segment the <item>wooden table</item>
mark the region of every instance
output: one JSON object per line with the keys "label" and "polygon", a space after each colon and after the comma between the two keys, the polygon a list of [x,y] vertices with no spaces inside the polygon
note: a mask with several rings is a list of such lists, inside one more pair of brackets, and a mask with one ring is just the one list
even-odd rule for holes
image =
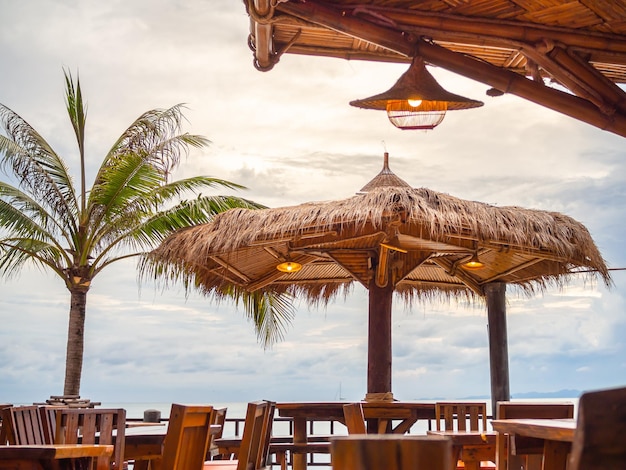
{"label": "wooden table", "polygon": [[112,445],[55,444],[53,445],[0,445],[0,469],[41,470],[61,470],[75,468],[76,462],[85,459],[97,459],[97,470],[110,470],[110,459],[114,449]]}
{"label": "wooden table", "polygon": [[167,424],[163,424],[159,426],[132,427],[125,430],[124,460],[131,460],[136,462],[134,468],[148,468],[150,459],[159,458],[162,454],[163,443],[167,432]]}
{"label": "wooden table", "polygon": [[[368,423],[368,432],[388,432],[402,434],[406,433],[415,422],[420,419],[435,419],[435,404],[419,402],[367,402],[362,402],[364,416]],[[306,445],[308,441],[307,430],[307,420],[335,420],[344,423],[343,405],[347,402],[287,402],[285,403],[277,403],[276,408],[280,417],[289,417],[293,419],[293,444],[298,445]],[[307,453],[293,455],[293,470],[306,470]],[[393,421],[400,421],[397,425],[393,426]]]}
{"label": "wooden table", "polygon": [[570,451],[576,428],[576,421],[572,419],[507,419],[505,420],[492,420],[492,428],[498,432],[497,439],[497,449],[496,464],[498,469],[506,470],[505,465],[507,454],[505,434],[514,435],[519,435],[544,439],[544,444],[542,470],[566,470],[567,458]]}
{"label": "wooden table", "polygon": [[[158,426],[135,426],[125,430],[125,437],[124,460],[130,460],[135,461],[134,470],[148,469],[150,460],[161,457],[162,453],[163,445],[167,432],[167,423]],[[216,435],[222,430],[220,425],[211,425],[211,434]]]}
{"label": "wooden table", "polygon": [[495,462],[496,458],[496,445],[497,433],[493,432],[467,431],[428,431],[427,434],[441,436],[449,438],[452,443],[454,469],[459,460],[463,461],[466,470],[480,470],[482,461],[490,461]]}
{"label": "wooden table", "polygon": [[[275,461],[283,470],[287,470],[287,452],[291,452],[292,458],[299,454],[318,453],[330,454],[330,442],[328,436],[310,436],[307,443],[294,443],[292,436],[272,436],[269,447],[269,456],[275,455]],[[215,439],[215,443],[218,448],[218,453],[222,456],[231,456],[236,459],[241,446],[241,436]]]}

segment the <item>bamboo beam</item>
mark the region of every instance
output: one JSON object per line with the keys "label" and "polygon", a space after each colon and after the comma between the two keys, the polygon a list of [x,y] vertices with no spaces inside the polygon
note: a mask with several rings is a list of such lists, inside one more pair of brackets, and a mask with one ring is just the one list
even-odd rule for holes
{"label": "bamboo beam", "polygon": [[485,284],[496,281],[499,279],[531,266],[540,262],[544,260],[536,258],[520,264],[516,266],[485,280],[482,282]]}
{"label": "bamboo beam", "polygon": [[587,123],[604,130],[626,137],[626,115],[618,111],[609,117],[587,100],[547,87],[513,73],[464,55],[454,53],[440,46],[420,41],[415,51],[426,61],[467,77],[482,82],[507,93],[511,93],[548,108]]}
{"label": "bamboo beam", "polygon": [[379,255],[378,262],[376,268],[375,283],[377,287],[382,288],[386,287],[388,283],[389,277],[389,265],[388,261],[389,255],[389,248],[385,246],[381,246],[379,251]]}
{"label": "bamboo beam", "polygon": [[312,0],[304,3],[280,3],[277,7],[280,11],[372,43],[410,57],[417,54],[423,57],[427,62],[491,86],[504,92],[511,93],[604,130],[626,137],[626,116],[619,112],[609,117],[587,100],[542,85],[514,73],[464,55],[452,52],[440,46],[423,41],[410,34],[394,30],[356,18],[344,15],[342,11],[322,5]]}
{"label": "bamboo beam", "polygon": [[[303,3],[285,2],[279,3],[275,8],[280,11],[321,26],[361,39],[402,54],[412,58],[413,44],[417,39],[408,34],[381,27],[355,17],[343,15],[343,11],[323,5],[311,0]],[[365,31],[364,35],[352,33],[356,31]]]}
{"label": "bamboo beam", "polygon": [[394,276],[393,280],[394,286],[404,281],[409,274],[429,260],[434,253],[430,252],[421,252],[418,254],[412,253],[408,253],[401,257],[402,266],[394,267],[395,271],[394,272],[400,274],[396,279]]}
{"label": "bamboo beam", "polygon": [[[358,281],[367,289],[372,278],[371,274],[365,278],[360,277],[357,272],[347,267],[346,265],[342,264],[341,260],[329,252],[325,253],[336,263],[340,266],[354,278],[352,279]],[[340,249],[336,251],[341,251]]]}
{"label": "bamboo beam", "polygon": [[431,261],[443,269],[452,276],[458,279],[475,293],[480,296],[484,296],[484,292],[480,284],[477,282],[470,276],[464,272],[459,271],[453,274],[450,274],[453,269],[453,264],[448,260],[444,258],[432,258]]}
{"label": "bamboo beam", "polygon": [[478,240],[477,238],[473,237],[458,235],[447,235],[450,237],[471,240],[478,242],[481,248],[487,248],[499,251],[508,250],[516,251],[523,254],[540,258],[546,260],[560,262],[565,262],[567,261],[572,262],[571,256],[565,255],[558,255],[552,252],[539,249],[535,249],[525,246],[507,241],[491,240]]}
{"label": "bamboo beam", "polygon": [[[495,19],[471,17],[463,17],[440,13],[406,9],[396,10],[378,8],[375,12],[399,24],[420,28],[428,28],[428,32],[435,40],[439,39],[448,41],[473,35],[482,39],[484,43],[490,43],[495,46],[504,39],[529,43],[534,43],[549,38],[554,41],[564,43],[579,50],[595,51],[599,53],[614,52],[622,54],[626,54],[626,39],[617,37],[613,34],[587,31],[581,32],[559,27],[541,26],[534,24]],[[626,64],[626,55],[624,60]]]}
{"label": "bamboo beam", "polygon": [[592,102],[606,114],[613,114],[616,108],[623,112],[626,108],[626,93],[618,86],[608,79],[590,64],[582,59],[571,54],[562,47],[557,45],[544,43],[536,47],[523,47],[522,52],[545,70],[564,86],[579,96]]}
{"label": "bamboo beam", "polygon": [[272,24],[267,20],[272,17],[274,12],[269,0],[246,0],[247,4],[247,10],[251,20],[250,29],[251,38],[254,48],[254,67],[263,71],[270,70],[273,66],[275,62],[273,58],[274,54],[274,46],[272,36]]}
{"label": "bamboo beam", "polygon": [[217,256],[210,256],[209,258],[214,261],[221,266],[237,276],[245,283],[250,283],[251,279],[233,266],[228,263]]}
{"label": "bamboo beam", "polygon": [[[355,279],[351,277],[338,277],[334,278],[326,278],[322,279],[316,278],[307,279],[299,278],[298,283],[299,285],[328,284],[332,283],[343,284],[354,282]],[[285,285],[294,286],[293,282],[287,279],[283,280],[278,279],[272,284],[277,285]]]}

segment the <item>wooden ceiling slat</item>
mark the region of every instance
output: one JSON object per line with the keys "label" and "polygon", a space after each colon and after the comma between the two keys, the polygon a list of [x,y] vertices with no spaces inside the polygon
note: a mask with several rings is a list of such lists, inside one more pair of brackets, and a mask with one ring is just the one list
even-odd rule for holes
{"label": "wooden ceiling slat", "polygon": [[[268,20],[251,13],[252,23],[251,29],[258,62],[276,63],[276,59],[289,45],[288,53],[388,62],[410,62],[422,38],[455,53],[473,57],[494,67],[472,74],[462,65],[463,59],[442,60],[441,56],[427,60],[433,64],[514,94],[613,133],[626,136],[623,121],[626,117],[623,112],[624,91],[604,82],[626,84],[626,0],[426,0],[417,2],[408,0],[311,0],[304,1],[288,0],[275,3],[268,0],[246,0],[263,11],[269,3],[274,16]],[[525,89],[533,87],[504,74],[505,71],[519,75],[530,81],[549,77],[580,97],[581,101],[566,100],[554,93]],[[533,53],[540,45],[552,43],[569,53],[576,53],[583,63],[577,65],[550,55],[550,51]],[[594,77],[596,69],[603,77]],[[611,117],[613,109],[621,110]]]}

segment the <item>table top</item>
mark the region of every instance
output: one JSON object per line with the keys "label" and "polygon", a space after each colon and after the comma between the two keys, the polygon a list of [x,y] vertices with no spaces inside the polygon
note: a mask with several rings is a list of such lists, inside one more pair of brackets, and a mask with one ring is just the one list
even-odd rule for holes
{"label": "table top", "polygon": [[65,444],[53,444],[51,445],[10,445],[0,446],[0,460],[32,459],[35,460],[60,459],[103,456],[107,455],[111,456],[114,448],[112,445]]}
{"label": "table top", "polygon": [[507,419],[505,420],[492,420],[492,426],[494,430],[509,434],[517,434],[526,436],[558,441],[573,442],[576,428],[576,419]]}
{"label": "table top", "polygon": [[[159,457],[162,452],[162,448],[167,432],[167,423],[160,426],[133,427],[125,429],[125,459],[131,460],[140,459],[149,459]],[[221,425],[214,424],[210,428],[211,434],[216,435],[221,431]]]}
{"label": "table top", "polygon": [[497,433],[495,432],[469,431],[447,430],[429,430],[426,434],[431,435],[447,437],[451,439],[454,445],[488,445],[495,444]]}
{"label": "table top", "polygon": [[[435,419],[435,403],[403,401],[383,402],[361,401],[365,418],[374,417],[379,418],[383,417],[400,419],[408,417],[412,417],[418,419]],[[276,404],[279,416],[284,417],[316,419],[321,420],[326,419],[343,420],[344,416],[342,406],[351,402],[284,402]]]}

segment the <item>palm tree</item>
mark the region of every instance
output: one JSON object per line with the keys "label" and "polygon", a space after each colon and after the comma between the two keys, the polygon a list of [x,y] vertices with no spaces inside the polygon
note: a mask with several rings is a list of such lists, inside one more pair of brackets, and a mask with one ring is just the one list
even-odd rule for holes
{"label": "palm tree", "polygon": [[[85,132],[86,112],[78,78],[75,85],[70,73],[65,72],[67,110],[77,139],[80,158],[80,188],[76,189],[65,162],[27,122],[9,108],[0,104],[0,121],[6,135],[0,135],[0,168],[18,184],[0,181],[0,277],[6,278],[16,274],[28,263],[47,268],[62,278],[71,295],[64,390],[64,395],[79,395],[81,380],[87,295],[93,280],[103,269],[120,260],[144,255],[175,230],[210,221],[215,214],[233,207],[257,208],[261,206],[245,199],[229,196],[205,196],[198,191],[216,187],[239,189],[244,187],[224,180],[200,176],[169,182],[171,173],[191,147],[202,148],[209,143],[205,137],[180,132],[183,118],[182,105],[145,112],[122,134],[106,155],[96,175],[91,189],[87,188],[85,178]],[[248,315],[255,323],[258,337],[271,342],[286,318],[290,318],[289,305],[259,295],[253,300],[243,299]],[[194,194],[192,199],[181,199],[187,194]],[[241,299],[241,295],[233,293],[233,297]]]}

